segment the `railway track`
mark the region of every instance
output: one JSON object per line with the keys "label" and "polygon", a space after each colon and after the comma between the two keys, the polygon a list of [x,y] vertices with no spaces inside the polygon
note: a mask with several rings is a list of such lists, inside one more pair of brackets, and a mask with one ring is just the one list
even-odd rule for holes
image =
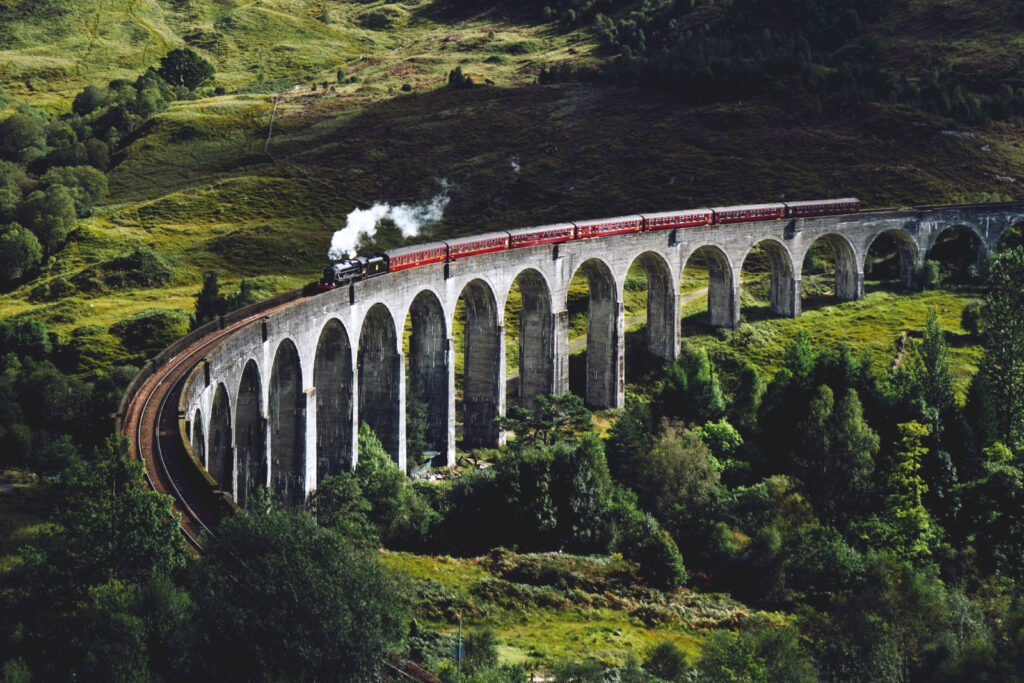
{"label": "railway track", "polygon": [[209,534],[229,508],[222,496],[213,490],[191,460],[182,442],[178,426],[178,404],[184,380],[195,366],[218,344],[239,329],[273,312],[298,302],[291,301],[240,320],[202,338],[185,348],[155,371],[138,389],[125,411],[121,431],[131,442],[130,455],[144,463],[146,480],[153,489],[172,497],[174,511],[180,515],[180,527],[187,541],[196,549],[200,549],[203,533]]}

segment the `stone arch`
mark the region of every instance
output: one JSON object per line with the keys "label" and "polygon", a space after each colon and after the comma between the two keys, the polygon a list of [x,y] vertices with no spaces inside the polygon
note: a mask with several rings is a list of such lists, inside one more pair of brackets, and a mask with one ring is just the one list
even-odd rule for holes
{"label": "stone arch", "polygon": [[647,282],[647,305],[646,346],[648,351],[656,357],[670,361],[675,359],[678,351],[679,325],[679,306],[677,286],[672,276],[672,269],[662,255],[648,251],[637,256],[630,265],[638,262],[645,271]]}
{"label": "stone arch", "polygon": [[331,318],[322,329],[315,353],[313,382],[316,392],[316,404],[317,484],[326,477],[351,468],[353,429],[353,375],[351,346],[348,334],[343,325],[337,318]]}
{"label": "stone arch", "polygon": [[[432,290],[421,290],[411,302],[408,316],[411,329],[409,344],[407,396],[414,395],[423,404],[426,415],[425,441],[430,449],[445,453],[448,445],[449,401],[448,365],[449,361],[449,336],[444,309],[438,296]],[[419,461],[421,453],[407,454],[407,458],[412,457]],[[407,415],[409,403],[407,398]]]}
{"label": "stone arch", "polygon": [[[586,357],[586,383],[584,399],[587,406],[593,408],[618,408],[621,402],[618,397],[624,392],[624,358],[622,346],[622,305],[619,295],[619,289],[612,271],[608,264],[597,258],[591,258],[582,262],[577,268],[576,272],[582,271],[587,278],[589,291]],[[565,305],[568,309],[568,294]]]}
{"label": "stone arch", "polygon": [[[519,333],[518,340],[518,402],[523,408],[532,409],[535,405],[537,395],[553,393],[554,389],[555,360],[554,355],[554,322],[552,310],[552,291],[545,276],[534,268],[528,268],[519,272],[512,282],[518,285],[522,301],[518,324]],[[507,311],[509,296],[506,292],[505,300]]]}
{"label": "stone arch", "polygon": [[935,229],[931,231],[925,251],[925,258],[927,258],[938,240],[947,231],[961,228],[967,230],[976,238],[976,242],[982,251],[987,251],[987,242],[985,232],[977,225],[968,221],[953,221],[943,226]]}
{"label": "stone arch", "polygon": [[194,414],[192,421],[192,426],[191,443],[194,453],[201,462],[206,466],[206,442],[203,418],[201,411],[197,409]]}
{"label": "stone arch", "polygon": [[400,401],[404,388],[402,365],[394,319],[390,311],[384,304],[376,303],[367,311],[361,326],[358,351],[358,390],[360,419],[371,427],[385,449],[396,463],[402,464],[404,453],[400,453],[401,431]]}
{"label": "stone arch", "polygon": [[[835,280],[835,296],[839,299],[844,301],[857,300],[862,294],[863,281],[861,271],[855,255],[855,248],[845,236],[835,233],[825,233],[815,239],[804,253],[805,258],[816,242],[822,241],[830,247],[833,253],[836,265]],[[804,265],[801,260],[801,274]]]}
{"label": "stone arch", "polygon": [[708,324],[714,327],[722,327],[735,328],[739,322],[739,313],[737,285],[734,281],[733,268],[728,256],[718,245],[700,245],[692,251],[683,262],[683,270],[694,256],[701,256],[706,264],[708,272]]}
{"label": "stone arch", "polygon": [[235,437],[237,460],[237,471],[236,502],[244,508],[257,488],[267,485],[267,423],[264,417],[262,385],[259,370],[256,362],[250,359],[244,367],[236,400],[235,419]]}
{"label": "stone arch", "polygon": [[771,311],[777,315],[788,317],[796,317],[800,313],[798,288],[795,277],[792,256],[783,244],[776,239],[766,238],[755,243],[744,255],[740,263],[740,271],[753,250],[760,247],[766,255],[770,273],[769,303]]}
{"label": "stone arch", "polygon": [[216,389],[210,414],[209,431],[208,459],[207,470],[217,482],[221,490],[232,493],[234,484],[234,453],[232,445],[231,412],[227,388],[223,383],[219,383]]}
{"label": "stone arch", "polygon": [[482,279],[474,279],[465,285],[460,295],[466,306],[465,342],[463,380],[464,442],[467,447],[496,447],[500,441],[500,432],[493,422],[503,411],[502,365],[504,361],[503,346],[503,325],[499,320],[496,298],[492,287]]}
{"label": "stone arch", "polygon": [[285,502],[290,505],[303,504],[305,497],[306,398],[303,391],[300,356],[294,343],[286,338],[280,344],[275,355],[272,368],[269,397],[269,423],[270,431],[271,481],[273,489],[280,494]]}
{"label": "stone arch", "polygon": [[899,265],[900,287],[904,289],[910,289],[914,287],[916,278],[915,273],[916,266],[919,262],[920,249],[916,241],[904,230],[896,228],[891,228],[879,232],[872,237],[864,254],[864,261],[862,265],[862,272],[867,272],[867,262],[872,248],[878,240],[884,237],[891,239],[896,246]]}
{"label": "stone arch", "polygon": [[[964,221],[950,223],[933,231],[929,238],[923,261],[932,260],[945,263],[956,271],[958,266],[962,268],[957,274],[971,280],[981,276],[984,269],[989,248],[983,232],[974,224]],[[956,240],[956,233],[969,235],[971,246],[973,250],[973,258],[962,261],[963,253],[954,245],[940,245],[940,238],[952,231]]]}
{"label": "stone arch", "polygon": [[1014,248],[1018,246],[1024,245],[1024,215],[1019,216],[1011,216],[998,232],[994,239],[992,247],[992,251],[1001,251]]}

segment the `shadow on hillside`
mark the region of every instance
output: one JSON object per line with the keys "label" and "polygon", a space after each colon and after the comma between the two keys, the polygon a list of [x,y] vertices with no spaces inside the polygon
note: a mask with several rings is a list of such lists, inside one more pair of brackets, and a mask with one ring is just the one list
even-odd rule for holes
{"label": "shadow on hillside", "polygon": [[483,2],[479,0],[437,0],[417,9],[415,14],[420,17],[443,23],[453,23],[476,17],[486,17],[513,23],[536,24],[542,23],[542,9],[547,3],[541,0],[498,0],[494,2]]}

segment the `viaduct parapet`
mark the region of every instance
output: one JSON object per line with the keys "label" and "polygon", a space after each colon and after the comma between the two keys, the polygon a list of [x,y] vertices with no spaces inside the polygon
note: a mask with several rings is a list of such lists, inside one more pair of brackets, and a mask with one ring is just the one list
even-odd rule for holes
{"label": "viaduct parapet", "polygon": [[[493,421],[505,412],[506,371],[504,318],[506,301],[515,282],[521,291],[518,401],[529,407],[539,393],[567,393],[569,345],[567,300],[570,281],[579,270],[586,274],[590,287],[585,402],[592,408],[619,408],[625,400],[623,287],[632,263],[642,264],[648,278],[647,347],[656,356],[672,361],[680,349],[680,281],[685,264],[699,252],[709,269],[708,317],[713,326],[734,327],[740,322],[740,271],[747,254],[758,244],[766,250],[771,270],[770,307],[778,316],[799,316],[803,258],[814,243],[824,239],[836,256],[836,297],[849,301],[863,296],[865,259],[874,240],[888,233],[899,246],[902,285],[909,287],[940,232],[957,225],[977,234],[984,255],[993,250],[1005,229],[1024,219],[1024,203],[889,210],[804,219],[748,222],[611,236],[500,252],[393,273],[305,299],[240,329],[217,346],[188,376],[179,404],[193,450],[222,489],[243,505],[255,487],[268,484],[292,502],[301,502],[325,476],[356,466],[358,424],[368,422],[401,469],[406,470],[406,384],[412,382],[427,410],[427,439],[453,465],[456,434],[456,380],[453,323],[460,298],[465,308],[465,351],[461,387],[465,446],[498,446],[503,438]],[[410,320],[409,354],[403,353],[403,333]]]}

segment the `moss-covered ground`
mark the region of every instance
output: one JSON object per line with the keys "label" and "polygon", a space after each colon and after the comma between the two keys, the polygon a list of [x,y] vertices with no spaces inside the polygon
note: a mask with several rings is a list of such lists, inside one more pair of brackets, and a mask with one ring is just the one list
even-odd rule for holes
{"label": "moss-covered ground", "polygon": [[[640,658],[660,641],[672,641],[692,656],[699,650],[699,642],[711,628],[737,628],[756,612],[723,595],[697,593],[687,589],[668,594],[641,586],[634,575],[635,567],[618,557],[583,557],[556,553],[521,555],[499,550],[487,557],[467,559],[432,557],[388,552],[382,555],[386,564],[399,571],[412,590],[412,614],[420,625],[453,635],[461,614],[465,630],[489,627],[497,632],[502,660],[523,664],[528,670],[547,668],[561,661],[593,657],[610,664],[623,664],[630,655]],[[784,616],[772,614],[769,618],[782,621]]]}

